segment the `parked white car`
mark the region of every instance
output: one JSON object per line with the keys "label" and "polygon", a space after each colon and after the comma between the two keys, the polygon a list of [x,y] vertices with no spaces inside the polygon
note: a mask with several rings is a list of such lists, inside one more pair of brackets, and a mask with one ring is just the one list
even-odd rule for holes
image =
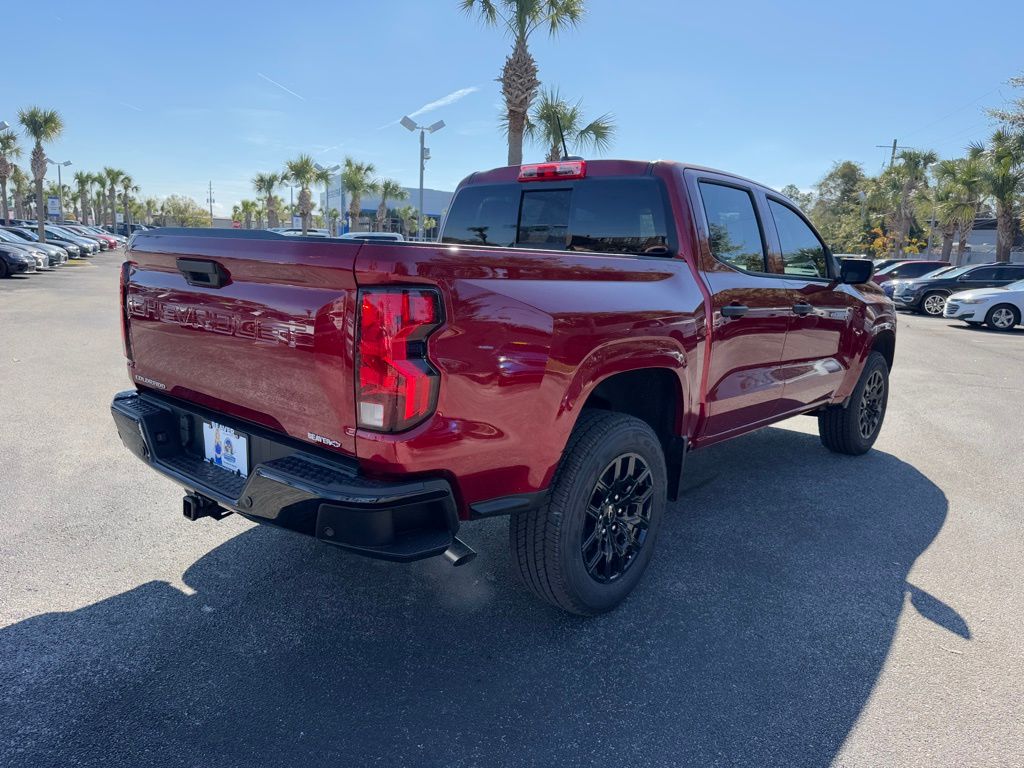
{"label": "parked white car", "polygon": [[981,288],[952,294],[946,301],[943,317],[961,320],[971,325],[986,324],[989,328],[999,331],[1009,331],[1022,322],[1024,315],[1024,280],[1019,280],[1003,287]]}

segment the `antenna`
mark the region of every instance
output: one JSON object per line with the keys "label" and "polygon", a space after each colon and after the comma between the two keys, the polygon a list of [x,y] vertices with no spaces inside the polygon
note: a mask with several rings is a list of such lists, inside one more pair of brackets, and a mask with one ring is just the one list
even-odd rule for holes
{"label": "antenna", "polygon": [[565,160],[569,157],[564,134],[563,128],[561,122],[560,117],[556,112],[555,116],[563,150],[563,155],[562,159]]}

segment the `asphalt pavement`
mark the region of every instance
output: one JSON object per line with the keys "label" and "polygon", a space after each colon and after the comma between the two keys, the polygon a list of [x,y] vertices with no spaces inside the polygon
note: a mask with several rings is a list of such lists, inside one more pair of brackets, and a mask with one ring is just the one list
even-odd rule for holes
{"label": "asphalt pavement", "polygon": [[188,523],[180,513],[181,490],[123,449],[108,412],[111,395],[130,386],[122,355],[117,309],[118,252],[54,272],[0,282],[0,766],[575,766],[1019,766],[1024,764],[1024,451],[1024,331],[1000,334],[924,317],[901,315],[888,416],[875,450],[860,458],[834,456],[819,446],[814,419],[802,417],[690,456],[686,468],[686,494],[664,521],[655,558],[638,591],[614,613],[591,620],[567,616],[533,599],[510,574],[505,519],[466,524],[461,535],[480,555],[458,570],[439,559],[404,566],[370,561],[235,517]]}

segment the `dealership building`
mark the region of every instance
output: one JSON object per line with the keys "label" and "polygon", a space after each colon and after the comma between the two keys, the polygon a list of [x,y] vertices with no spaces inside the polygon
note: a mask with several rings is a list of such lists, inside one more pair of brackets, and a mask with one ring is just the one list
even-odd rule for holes
{"label": "dealership building", "polygon": [[[446,212],[453,196],[453,192],[424,188],[423,193],[423,207],[425,216],[432,218],[439,223]],[[349,199],[347,193],[341,186],[340,177],[332,177],[326,196],[322,191],[319,196],[321,210],[329,210],[333,208],[347,215]],[[380,203],[380,197],[375,195],[366,195],[361,198],[361,219],[358,228],[347,222],[348,229],[368,229],[375,225],[377,209]],[[406,200],[388,200],[388,209],[396,209],[408,205],[419,209],[419,188],[403,187],[408,195]],[[400,227],[398,220],[392,220],[390,228],[397,231]],[[436,234],[436,227],[434,231],[425,233],[429,237]]]}

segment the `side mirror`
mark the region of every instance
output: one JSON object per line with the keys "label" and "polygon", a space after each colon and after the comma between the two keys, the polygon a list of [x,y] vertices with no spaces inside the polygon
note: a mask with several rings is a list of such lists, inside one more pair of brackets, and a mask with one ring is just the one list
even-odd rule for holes
{"label": "side mirror", "polygon": [[874,272],[874,265],[872,261],[868,259],[848,259],[840,259],[840,271],[839,282],[846,284],[863,284],[869,282]]}

